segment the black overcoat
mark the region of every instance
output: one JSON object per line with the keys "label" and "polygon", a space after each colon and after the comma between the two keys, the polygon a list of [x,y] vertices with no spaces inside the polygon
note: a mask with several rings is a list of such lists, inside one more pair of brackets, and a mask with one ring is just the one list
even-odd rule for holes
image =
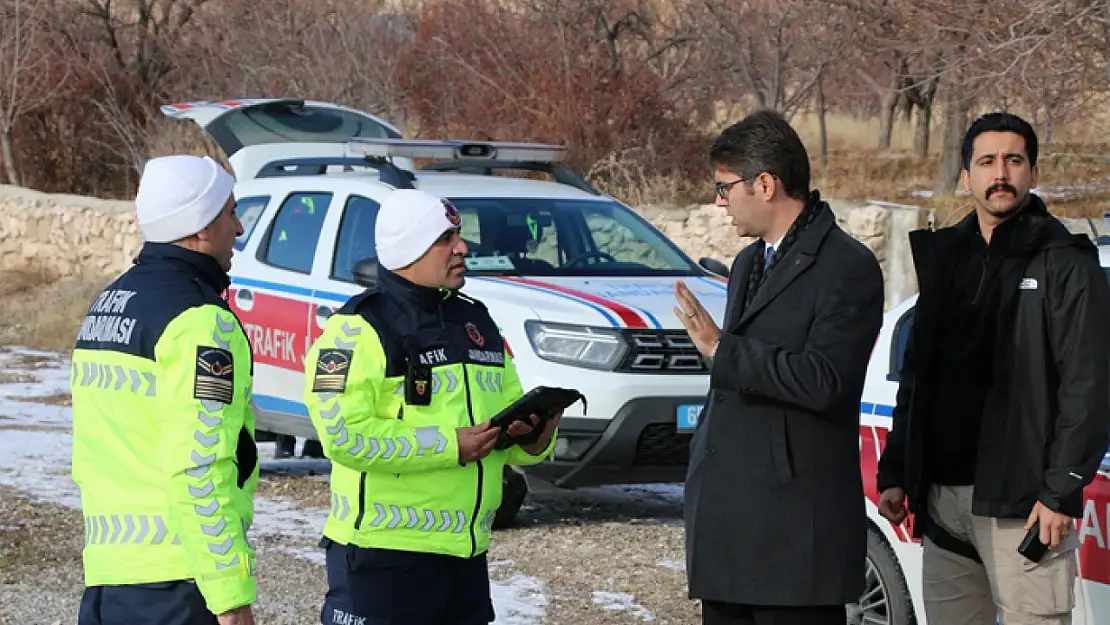
{"label": "black overcoat", "polygon": [[865,584],[866,514],[860,466],[860,403],[868,362],[882,324],[885,283],[875,254],[838,226],[827,204],[770,273],[747,310],[742,310],[752,259],[763,247],[751,244],[737,255],[731,270],[722,339],[712,365],[710,390],[702,417],[692,439],[684,508],[690,598],[763,605],[830,605],[858,601]]}

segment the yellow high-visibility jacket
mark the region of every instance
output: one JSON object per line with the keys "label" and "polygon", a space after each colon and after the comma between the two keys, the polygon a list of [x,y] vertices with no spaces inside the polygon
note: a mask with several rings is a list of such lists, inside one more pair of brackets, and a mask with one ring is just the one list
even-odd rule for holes
{"label": "yellow high-visibility jacket", "polygon": [[170,244],[145,244],[133,266],[93,300],[78,335],[72,359],[73,444],[72,477],[80,489],[85,526],[84,573],[87,586],[135,584],[194,579],[211,612],[219,614],[256,601],[255,555],[245,536],[254,516],[252,500],[259,476],[251,406],[252,358],[247,336],[221,296],[228,278],[214,258]]}
{"label": "yellow high-visibility jacket", "polygon": [[[377,286],[347,302],[329,318],[323,331],[306,356],[304,400],[327,457],[332,461],[331,484],[332,504],[323,535],[341,544],[472,557],[487,550],[494,515],[501,502],[503,466],[537,464],[550,454],[555,437],[544,452],[535,456],[515,445],[468,464],[460,465],[457,428],[485,422],[523,395],[521,384],[498,328],[483,305],[456,292],[446,292],[415,285],[380,267]],[[406,394],[405,376],[413,362],[428,369],[413,375],[411,387]]]}

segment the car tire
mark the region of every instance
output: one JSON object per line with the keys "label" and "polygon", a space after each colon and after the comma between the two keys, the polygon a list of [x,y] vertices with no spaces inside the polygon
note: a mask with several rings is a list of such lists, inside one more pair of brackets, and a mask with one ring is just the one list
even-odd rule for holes
{"label": "car tire", "polygon": [[499,530],[511,526],[524,502],[528,492],[528,486],[526,478],[522,471],[515,467],[506,465],[503,470],[502,497],[501,504],[496,512],[492,526],[492,530]]}
{"label": "car tire", "polygon": [[911,595],[894,553],[875,527],[869,527],[867,536],[866,585],[859,602],[848,605],[848,625],[858,625],[866,623],[889,625],[917,625]]}

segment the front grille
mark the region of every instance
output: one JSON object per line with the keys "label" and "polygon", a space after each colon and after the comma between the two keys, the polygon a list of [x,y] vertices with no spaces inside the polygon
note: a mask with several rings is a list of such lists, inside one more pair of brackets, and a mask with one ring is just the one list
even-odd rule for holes
{"label": "front grille", "polygon": [[685,331],[681,330],[625,331],[625,338],[630,346],[630,350],[616,371],[630,373],[650,373],[699,374],[707,371],[706,361],[700,354]]}
{"label": "front grille", "polygon": [[650,424],[643,429],[638,439],[633,464],[637,466],[687,466],[689,459],[689,447],[692,434],[677,432],[676,426],[669,424]]}

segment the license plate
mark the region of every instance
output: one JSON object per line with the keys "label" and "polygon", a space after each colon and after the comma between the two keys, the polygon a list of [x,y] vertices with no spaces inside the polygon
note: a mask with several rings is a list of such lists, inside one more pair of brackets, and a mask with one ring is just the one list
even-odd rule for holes
{"label": "license plate", "polygon": [[686,404],[678,406],[677,411],[677,430],[681,432],[695,430],[703,408],[703,404]]}

